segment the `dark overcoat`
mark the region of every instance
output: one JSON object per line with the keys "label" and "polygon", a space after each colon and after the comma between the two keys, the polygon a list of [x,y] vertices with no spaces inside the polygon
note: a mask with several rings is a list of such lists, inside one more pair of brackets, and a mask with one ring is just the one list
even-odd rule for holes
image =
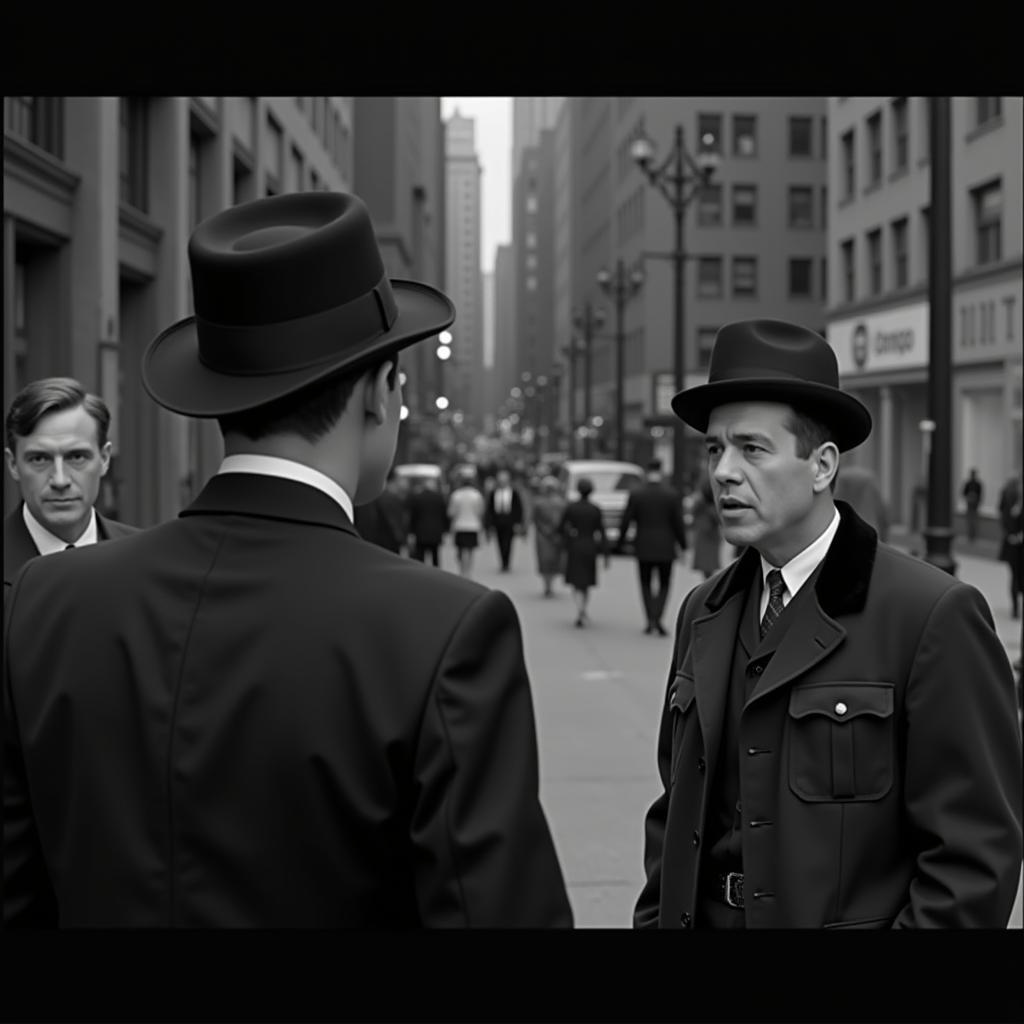
{"label": "dark overcoat", "polygon": [[440,545],[451,524],[447,512],[447,503],[439,491],[424,488],[412,493],[407,500],[409,521],[408,526],[409,531],[420,545],[433,546]]}
{"label": "dark overcoat", "polygon": [[676,491],[661,482],[650,480],[630,492],[620,524],[619,543],[623,542],[631,525],[635,523],[635,537],[633,543],[633,551],[637,561],[662,562],[674,561],[677,546],[682,550],[688,548],[681,501]]}
{"label": "dark overcoat", "polygon": [[285,927],[554,926],[573,922],[563,878],[538,794],[538,755],[533,708],[518,619],[508,596],[362,541],[336,501],[302,482],[251,474],[215,475],[181,517],[119,541],[30,561],[11,592],[4,649],[4,918],[7,925]]}
{"label": "dark overcoat", "polygon": [[595,586],[597,581],[597,557],[599,553],[607,553],[608,546],[601,510],[590,500],[582,497],[566,506],[559,524],[559,533],[564,539],[566,548],[565,581],[570,587],[581,590]]}
{"label": "dark overcoat", "polygon": [[[744,706],[739,731],[739,768],[746,926],[847,928],[1006,926],[1014,902],[1021,866],[1021,746],[1011,668],[984,598],[975,588],[936,568],[878,542],[876,533],[839,501],[841,522],[814,584],[813,600],[800,602],[801,617],[790,624]],[[739,616],[761,562],[756,551],[748,548],[739,560],[689,593],[680,610],[659,735],[658,762],[662,791],[646,815],[646,882],[635,909],[636,927],[688,927],[693,925],[710,776],[718,757]]]}

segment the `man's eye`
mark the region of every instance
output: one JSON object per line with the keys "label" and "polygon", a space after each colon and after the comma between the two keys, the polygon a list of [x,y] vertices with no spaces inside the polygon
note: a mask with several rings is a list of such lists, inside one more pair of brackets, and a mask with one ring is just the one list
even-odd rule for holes
{"label": "man's eye", "polygon": [[88,461],[89,456],[84,453],[75,453],[67,456],[67,461],[77,464],[81,464]]}
{"label": "man's eye", "polygon": [[27,456],[27,462],[32,465],[40,465],[48,461],[47,457],[37,454]]}

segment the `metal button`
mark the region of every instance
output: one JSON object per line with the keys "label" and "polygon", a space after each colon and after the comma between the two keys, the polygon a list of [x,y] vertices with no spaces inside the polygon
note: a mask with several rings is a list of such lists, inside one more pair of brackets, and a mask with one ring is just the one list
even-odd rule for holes
{"label": "metal button", "polygon": [[702,758],[698,758],[697,763],[697,768],[700,773],[704,773],[706,769],[706,761]]}
{"label": "metal button", "polygon": [[692,842],[694,847],[698,847],[700,842],[700,837],[699,832],[695,831],[694,830]]}
{"label": "metal button", "polygon": [[691,928],[692,921],[691,917],[689,913],[684,912],[681,916],[680,920],[683,927],[687,928]]}
{"label": "metal button", "polygon": [[764,669],[763,665],[759,664],[754,667],[754,674],[758,675],[762,674]]}
{"label": "metal button", "polygon": [[835,705],[835,712],[839,715],[843,715],[847,712],[848,708],[846,704],[841,701]]}

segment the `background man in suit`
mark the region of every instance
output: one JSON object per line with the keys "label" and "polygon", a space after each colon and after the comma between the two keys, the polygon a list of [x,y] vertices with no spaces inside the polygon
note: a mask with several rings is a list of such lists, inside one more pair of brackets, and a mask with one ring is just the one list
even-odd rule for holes
{"label": "background man in suit", "polygon": [[[621,522],[617,547],[621,551],[629,526],[635,525],[634,548],[646,621],[645,634],[668,635],[661,621],[669,591],[676,546],[686,551],[687,543],[680,496],[675,490],[662,481],[661,460],[653,459],[648,462],[645,483],[630,492]],[[652,591],[652,579],[656,573],[658,578],[658,591]]]}
{"label": "background man in suit", "polygon": [[837,358],[825,339],[805,328],[775,320],[750,320],[722,326],[715,340],[707,384],[681,391],[671,402],[676,416],[706,435],[708,468],[726,540],[747,548],[737,561],[691,591],[680,610],[658,745],[662,790],[646,817],[645,883],[633,920],[640,927],[1005,927],[1012,910],[1021,866],[1021,748],[1010,665],[980,592],[936,568],[891,548],[845,503],[832,500],[839,455],[867,439],[872,419],[860,401],[839,389]]}
{"label": "background man in suit", "polygon": [[408,515],[404,499],[399,492],[400,484],[392,468],[388,473],[385,486],[378,497],[355,508],[354,523],[361,537],[386,549],[395,553],[400,553],[406,541]]}
{"label": "background man in suit", "polygon": [[29,384],[16,395],[6,416],[5,453],[9,474],[18,484],[23,502],[4,519],[4,598],[23,564],[31,558],[127,535],[136,529],[104,517],[94,510],[102,478],[109,470],[111,450],[108,434],[111,419],[109,409],[99,396],[88,394],[78,381],[65,377],[42,378]]}
{"label": "background man in suit", "polygon": [[538,747],[520,629],[514,606],[504,594],[395,555],[361,539],[352,523],[353,506],[378,496],[395,452],[402,402],[397,352],[453,323],[454,309],[445,295],[422,283],[388,279],[365,204],[347,194],[309,191],[229,207],[196,227],[188,245],[196,313],[162,331],[143,355],[143,382],[152,399],[179,414],[218,419],[227,453],[219,470],[180,517],[119,541],[28,563],[11,593],[4,649],[4,915],[7,926],[270,927],[569,926],[573,916],[539,795]]}
{"label": "background man in suit", "polygon": [[421,486],[410,494],[408,501],[408,522],[410,555],[422,562],[429,555],[433,565],[439,567],[439,548],[445,534],[450,529],[446,501],[440,493],[437,481],[429,478],[423,480]]}
{"label": "background man in suit", "polygon": [[523,504],[519,492],[511,483],[511,475],[508,470],[502,469],[497,473],[494,487],[487,498],[485,528],[489,535],[492,531],[497,540],[502,572],[509,572],[513,537],[521,531],[524,519]]}

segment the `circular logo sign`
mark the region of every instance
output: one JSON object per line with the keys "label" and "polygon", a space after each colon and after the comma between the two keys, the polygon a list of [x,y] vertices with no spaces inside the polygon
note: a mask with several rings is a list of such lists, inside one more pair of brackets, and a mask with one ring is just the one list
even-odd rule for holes
{"label": "circular logo sign", "polygon": [[852,351],[854,362],[858,369],[863,369],[866,364],[868,356],[868,334],[866,326],[861,322],[854,329],[852,336]]}

